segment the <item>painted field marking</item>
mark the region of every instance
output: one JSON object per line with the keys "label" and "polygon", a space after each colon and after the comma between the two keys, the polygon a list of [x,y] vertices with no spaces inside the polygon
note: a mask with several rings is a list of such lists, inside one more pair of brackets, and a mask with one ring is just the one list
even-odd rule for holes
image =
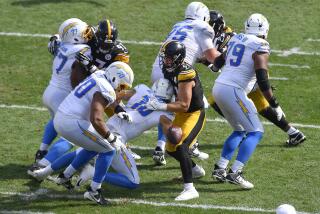
{"label": "painted field marking", "polygon": [[269,63],[267,64],[271,67],[289,67],[295,69],[310,69],[310,66],[308,65],[301,65],[289,64],[273,63]]}
{"label": "painted field marking", "polygon": [[290,79],[286,77],[285,77],[269,77],[270,80],[279,80],[286,81]]}
{"label": "painted field marking", "polygon": [[309,38],[305,41],[312,42],[320,42],[320,39],[317,39]]}
{"label": "painted field marking", "polygon": [[52,212],[40,212],[36,211],[22,210],[0,210],[0,214],[55,214]]}
{"label": "painted field marking", "polygon": [[[47,109],[42,107],[38,107],[23,105],[12,105],[0,104],[0,108],[11,109],[24,109],[42,111],[47,111]],[[307,128],[320,129],[320,125],[306,124],[294,123],[290,123],[294,126],[303,128]],[[216,118],[213,119],[209,118],[206,119],[207,122],[212,122],[227,123],[227,121],[225,119],[216,117],[218,118]],[[261,122],[265,125],[273,125],[271,122],[263,121]],[[151,130],[150,132],[152,132]]]}
{"label": "painted field marking", "polygon": [[[320,56],[320,52],[308,52],[300,51],[300,48],[293,48],[289,50],[271,50],[271,52],[277,53],[279,57],[280,56],[286,57],[294,54],[299,55],[313,55]],[[48,34],[33,34],[29,33],[11,32],[0,32],[0,36],[7,36],[26,37],[39,37],[48,38],[52,35]],[[144,41],[126,40],[122,40],[123,43],[130,44],[150,45],[155,45],[159,46],[162,45],[162,42],[148,41]]]}
{"label": "painted field marking", "polygon": [[[148,201],[146,200],[127,198],[118,198],[116,199],[108,199],[109,201],[119,203],[142,204],[146,205],[162,207],[181,207],[185,208],[204,209],[209,209],[230,210],[237,211],[254,212],[271,213],[275,213],[275,209],[270,209],[256,208],[237,206],[226,206],[207,204],[194,204],[163,202]],[[43,197],[55,199],[59,199],[63,198],[70,199],[83,199],[83,195],[76,194],[72,195],[68,194],[49,194],[49,191],[46,189],[40,189],[35,192],[19,193],[21,192],[0,192],[1,195],[18,196],[23,200],[28,201],[36,200],[40,197]],[[296,212],[302,214],[312,214],[307,212]]]}

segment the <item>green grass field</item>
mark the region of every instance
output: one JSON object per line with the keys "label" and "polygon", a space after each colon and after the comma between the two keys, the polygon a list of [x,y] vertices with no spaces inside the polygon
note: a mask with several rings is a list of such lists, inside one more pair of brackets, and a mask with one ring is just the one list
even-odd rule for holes
{"label": "green grass field", "polygon": [[[1,0],[0,29],[0,116],[0,213],[22,213],[26,212],[55,213],[234,213],[250,213],[273,212],[278,205],[285,203],[293,204],[297,210],[309,213],[320,213],[320,155],[319,139],[320,123],[320,101],[318,94],[320,62],[320,17],[319,13],[320,7],[318,0],[255,0],[203,1],[211,9],[217,9],[222,12],[228,24],[238,32],[242,30],[244,20],[252,13],[257,12],[263,13],[268,19],[270,23],[269,41],[272,49],[270,71],[272,77],[288,78],[288,80],[270,80],[277,89],[276,94],[289,120],[296,124],[299,129],[305,133],[308,139],[304,144],[294,148],[288,148],[283,145],[288,136],[273,125],[265,125],[265,135],[245,169],[246,178],[256,184],[252,191],[242,191],[238,186],[217,183],[210,178],[213,164],[219,157],[224,140],[232,132],[228,124],[214,120],[218,115],[210,108],[207,113],[208,121],[200,137],[201,149],[211,155],[208,161],[196,161],[205,168],[207,175],[202,179],[194,181],[200,195],[199,199],[181,203],[174,203],[174,199],[182,189],[182,183],[173,179],[181,174],[178,164],[173,158],[167,158],[168,164],[164,167],[155,167],[151,157],[152,149],[134,149],[137,153],[143,156],[138,167],[141,179],[141,187],[133,191],[104,185],[105,196],[113,201],[111,207],[99,207],[82,199],[83,188],[74,192],[68,192],[47,180],[40,184],[27,176],[26,172],[29,165],[33,162],[34,154],[40,144],[44,126],[49,118],[49,113],[35,107],[42,107],[42,94],[49,81],[51,73],[51,58],[46,47],[48,38],[33,36],[5,35],[11,32],[29,34],[51,34],[56,32],[61,22],[68,18],[76,17],[95,25],[100,19],[107,17],[115,21],[118,27],[121,39],[126,41],[131,54],[131,65],[135,73],[135,84],[143,83],[150,84],[151,67],[160,45],[145,45],[133,43],[143,41],[162,42],[174,23],[183,19],[185,8],[190,1],[114,0],[86,0],[82,1],[70,0]],[[206,94],[210,93],[216,75],[212,74],[203,65],[197,65]],[[156,132],[150,132],[131,142],[135,146],[154,148],[156,140]]]}

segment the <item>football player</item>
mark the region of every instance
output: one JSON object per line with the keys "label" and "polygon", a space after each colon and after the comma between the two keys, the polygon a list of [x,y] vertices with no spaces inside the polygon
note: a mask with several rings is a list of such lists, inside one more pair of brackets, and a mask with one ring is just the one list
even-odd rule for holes
{"label": "football player", "polygon": [[[54,119],[54,125],[57,132],[66,139],[78,146],[84,148],[76,156],[70,165],[58,176],[58,183],[70,183],[70,176],[83,164],[97,155],[94,176],[89,189],[85,192],[84,197],[97,203],[103,205],[108,203],[103,197],[101,191],[101,184],[112,161],[115,151],[121,150],[124,146],[120,140],[108,129],[104,121],[104,108],[114,105],[116,114],[121,118],[125,112],[116,102],[116,93],[131,87],[134,77],[130,66],[122,62],[115,62],[109,66],[107,70],[99,70],[92,74],[71,92],[60,105]],[[126,118],[130,122],[128,114]]]}
{"label": "football player", "polygon": [[[269,31],[269,24],[266,18],[262,15],[257,13],[251,15],[245,22],[245,34],[238,34],[232,37],[229,42],[224,66],[221,73],[216,80],[212,92],[214,98],[222,113],[234,130],[224,143],[223,149],[219,160],[214,167],[213,176],[219,180],[223,181],[225,180],[233,184],[239,185],[245,189],[251,189],[255,186],[245,179],[242,174],[243,168],[252,155],[257,145],[262,138],[264,130],[262,125],[258,117],[256,107],[247,95],[253,89],[256,82],[257,82],[261,92],[269,104],[273,111],[277,113],[279,121],[284,114],[277,100],[273,94],[268,78],[268,60],[270,52],[269,44],[266,39]],[[226,169],[235,152],[239,146],[239,150],[236,159],[227,174]]]}
{"label": "football player", "polygon": [[195,164],[191,159],[189,152],[190,147],[194,144],[204,125],[205,121],[205,114],[203,98],[203,91],[199,77],[197,73],[192,66],[183,61],[187,58],[186,52],[186,48],[184,44],[178,41],[172,40],[164,43],[160,50],[159,57],[159,61],[165,78],[169,80],[175,88],[176,100],[175,102],[166,103],[160,102],[156,99],[149,100],[146,104],[147,109],[154,110],[168,111],[176,113],[173,121],[169,120],[166,116],[162,116],[160,119],[164,134],[167,135],[169,129],[172,129],[172,126],[179,126],[182,130],[182,137],[180,141],[176,143],[167,140],[165,147],[168,154],[176,159],[180,164],[180,166],[184,183],[184,188],[180,195],[175,198],[176,201],[188,200],[199,197],[199,195],[193,184],[192,177],[192,168]]}
{"label": "football player", "polygon": [[[189,64],[193,66],[197,59],[203,57],[211,63],[213,63],[214,59],[220,54],[213,45],[212,42],[214,36],[214,32],[212,28],[208,23],[210,18],[209,14],[209,10],[206,5],[200,2],[191,2],[187,7],[185,11],[185,19],[175,24],[165,40],[165,41],[176,40],[184,44],[186,50],[186,54],[185,61]],[[161,130],[163,129],[159,125],[158,132],[158,138],[157,145],[154,151],[153,156],[154,161],[159,165],[163,165],[167,163],[166,162],[164,156],[164,149],[166,140]],[[151,76],[152,82],[153,82],[162,77],[163,77],[162,69],[160,68],[159,53],[154,62]],[[205,102],[206,104],[207,102],[204,96]]]}
{"label": "football player", "polygon": [[[284,114],[279,121],[276,113],[272,108],[264,97],[261,91],[257,85],[256,85],[252,91],[247,95],[254,103],[258,111],[258,113],[277,126],[281,129],[288,134],[288,139],[285,143],[289,146],[295,146],[301,143],[306,140],[306,138],[303,133],[290,124],[289,123]],[[213,28],[215,32],[215,36],[213,42],[216,48],[222,53],[226,51],[227,44],[231,38],[235,34],[230,27],[226,26],[222,14],[214,10],[210,10],[210,19],[209,23]],[[215,104],[213,96],[208,99],[210,104],[220,115],[221,113],[218,106]],[[209,68],[213,68],[211,64],[205,63]]]}
{"label": "football player", "polygon": [[[130,115],[132,119],[131,123],[121,119],[115,115],[108,119],[106,124],[109,130],[113,133],[117,133],[117,137],[125,144],[129,141],[141,135],[145,131],[157,126],[160,116],[165,114],[169,119],[173,118],[173,114],[165,111],[154,111],[146,109],[144,105],[149,100],[155,97],[163,102],[170,102],[173,95],[173,88],[168,80],[161,78],[154,83],[151,89],[143,84],[138,85],[133,89],[124,91],[117,97],[121,99],[128,100],[125,109],[128,115]],[[118,173],[113,173],[107,172],[104,181],[111,184],[131,189],[137,188],[139,184],[139,178],[135,162],[132,158],[130,153],[128,155],[125,148],[115,155],[115,156],[110,166]],[[34,172],[32,176],[39,180],[42,180],[55,171],[59,170],[69,164],[68,158],[71,156],[67,154],[64,161],[60,159],[43,169]],[[81,172],[76,186],[82,185],[87,180],[93,177],[92,170],[87,170],[86,168],[85,173]],[[206,174],[201,166],[195,165],[192,169],[193,177],[198,178],[202,177]]]}
{"label": "football player", "polygon": [[[65,21],[60,25],[58,38],[59,37],[59,44],[60,45],[51,50],[54,54],[52,69],[52,76],[49,84],[45,90],[43,96],[43,102],[50,112],[52,118],[46,125],[42,140],[40,147],[35,156],[35,162],[40,162],[36,165],[46,166],[49,162],[53,160],[56,155],[63,154],[65,150],[70,148],[64,148],[65,143],[65,139],[61,138],[58,141],[51,149],[51,153],[47,155],[46,159],[41,159],[47,154],[48,148],[51,143],[57,135],[57,134],[53,126],[53,118],[60,104],[69,93],[71,92],[72,88],[70,81],[71,68],[72,64],[75,60],[76,53],[82,51],[80,50],[89,49],[86,54],[90,55],[90,47],[84,43],[86,43],[93,38],[93,33],[87,23],[84,22],[76,18],[72,18]],[[29,170],[33,170],[34,166]]]}

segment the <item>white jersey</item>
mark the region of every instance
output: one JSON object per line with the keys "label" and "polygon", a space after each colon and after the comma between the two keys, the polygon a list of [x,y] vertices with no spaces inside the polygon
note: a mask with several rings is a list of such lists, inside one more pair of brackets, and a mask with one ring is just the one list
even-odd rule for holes
{"label": "white jersey", "polygon": [[74,118],[90,121],[90,115],[91,103],[94,95],[97,91],[101,93],[103,97],[107,100],[109,104],[113,103],[116,99],[116,94],[114,90],[111,85],[105,77],[104,75],[105,71],[99,70],[92,74],[75,88],[65,99],[61,104],[58,109],[58,111],[64,113],[62,114],[68,115]]}
{"label": "white jersey", "polygon": [[[208,23],[204,21],[198,20],[185,19],[185,20],[177,23],[173,26],[172,30],[168,35],[164,42],[171,40],[177,40],[185,45],[186,49],[186,55],[185,60],[188,64],[193,65],[196,61],[198,59],[202,57],[205,51],[214,47],[212,41],[214,37],[214,31],[212,27]],[[152,78],[153,82],[154,81],[162,76],[157,73],[162,73],[161,69],[159,65],[159,56],[158,54],[153,65]]]}
{"label": "white jersey", "polygon": [[115,115],[110,118],[107,122],[107,126],[110,130],[112,132],[118,133],[123,139],[126,142],[136,137],[141,135],[144,131],[148,130],[158,125],[159,121],[161,115],[165,115],[169,118],[173,117],[172,113],[164,111],[154,111],[146,109],[144,105],[148,102],[151,97],[154,97],[154,95],[150,88],[143,84],[139,84],[134,88],[136,92],[129,100],[125,108],[126,112],[132,117],[132,123],[129,123],[125,120],[121,119]]}
{"label": "white jersey", "polygon": [[83,50],[88,50],[84,53],[91,58],[91,51],[89,46],[84,44],[78,44],[60,43],[59,47],[53,61],[52,70],[52,76],[50,81],[50,85],[51,85],[58,88],[66,90],[71,91],[72,89],[70,78],[71,73],[72,69],[72,65],[75,60],[75,54]]}
{"label": "white jersey", "polygon": [[231,38],[228,44],[228,48],[225,65],[222,69],[221,73],[216,80],[216,82],[244,89],[246,93],[249,93],[253,88],[256,82],[256,76],[254,68],[254,62],[252,57],[255,52],[264,52],[269,54],[270,50],[269,43],[265,40],[258,37],[254,35],[242,34],[238,34]]}

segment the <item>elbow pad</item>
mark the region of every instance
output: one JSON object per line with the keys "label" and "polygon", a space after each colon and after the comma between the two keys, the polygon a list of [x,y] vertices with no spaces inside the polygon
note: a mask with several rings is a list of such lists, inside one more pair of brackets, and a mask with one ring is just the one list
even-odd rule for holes
{"label": "elbow pad", "polygon": [[271,88],[268,78],[268,74],[266,69],[258,69],[254,72],[256,72],[257,82],[259,86],[259,87],[262,92],[265,91],[269,90]]}

